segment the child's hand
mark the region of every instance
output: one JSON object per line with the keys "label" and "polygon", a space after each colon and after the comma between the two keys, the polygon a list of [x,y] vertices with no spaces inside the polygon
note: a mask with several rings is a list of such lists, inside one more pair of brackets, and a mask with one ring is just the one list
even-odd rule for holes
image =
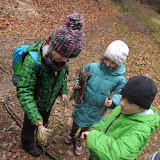
{"label": "child's hand", "polygon": [[109,98],[107,97],[104,104],[106,107],[110,107],[112,104],[112,100],[111,99],[107,99]]}
{"label": "child's hand", "polygon": [[78,81],[74,87],[74,89],[78,89],[81,88],[80,84],[79,83]]}
{"label": "child's hand", "polygon": [[82,139],[86,139],[86,138],[90,132],[96,131],[97,130],[94,130],[90,131],[82,132],[82,134],[80,138]]}
{"label": "child's hand", "polygon": [[63,94],[59,97],[62,99],[60,100],[64,102],[67,98],[67,95]]}
{"label": "child's hand", "polygon": [[40,121],[35,124],[36,126],[40,126],[43,125],[43,121],[42,120]]}

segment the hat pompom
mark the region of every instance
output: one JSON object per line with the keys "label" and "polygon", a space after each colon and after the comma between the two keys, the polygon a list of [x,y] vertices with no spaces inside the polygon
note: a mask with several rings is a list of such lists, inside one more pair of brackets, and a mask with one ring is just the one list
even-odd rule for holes
{"label": "hat pompom", "polygon": [[[46,44],[52,46],[55,50],[56,51],[64,57],[72,58],[77,57],[80,53],[82,49],[83,45],[83,33],[81,29],[83,25],[83,17],[78,13],[73,13],[69,15],[68,14],[65,24],[61,26],[55,31],[53,35],[50,36],[48,40],[46,40],[45,46]],[[48,53],[49,50],[48,49],[46,53]]]}
{"label": "hat pompom", "polygon": [[66,23],[65,24],[70,28],[74,30],[77,29],[81,30],[82,26],[83,28],[84,22],[83,17],[78,13],[73,13],[69,15],[68,15],[66,19]]}

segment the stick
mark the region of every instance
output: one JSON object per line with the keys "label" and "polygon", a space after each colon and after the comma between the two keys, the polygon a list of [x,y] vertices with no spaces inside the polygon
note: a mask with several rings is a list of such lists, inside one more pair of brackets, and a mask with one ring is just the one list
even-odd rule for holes
{"label": "stick", "polygon": [[5,106],[8,111],[12,113],[10,114],[13,114],[14,118],[15,116],[19,121],[23,123],[23,121],[20,117],[16,115],[12,109],[8,106],[6,101],[3,102],[5,102]]}
{"label": "stick", "polygon": [[1,67],[0,68],[0,69],[9,75],[11,75]]}
{"label": "stick", "polygon": [[16,117],[13,111],[12,113],[9,107],[8,107],[5,100],[4,101],[4,105],[6,109],[11,116],[22,129],[23,123],[22,125],[22,121],[21,121],[16,118],[17,116]]}
{"label": "stick", "polygon": [[[102,109],[99,113],[99,114],[97,115],[102,116],[104,112],[106,112],[107,109],[110,109],[104,105],[103,105]],[[120,91],[115,91],[111,93],[107,92],[108,98],[110,100],[111,100],[114,94],[119,92]]]}

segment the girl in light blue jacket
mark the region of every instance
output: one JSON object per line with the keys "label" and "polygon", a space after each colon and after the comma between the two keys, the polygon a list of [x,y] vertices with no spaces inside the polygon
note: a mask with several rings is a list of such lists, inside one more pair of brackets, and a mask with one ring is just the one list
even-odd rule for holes
{"label": "girl in light blue jacket", "polygon": [[[81,137],[82,132],[86,131],[94,124],[96,124],[103,120],[106,114],[108,109],[106,109],[102,114],[102,110],[103,106],[112,109],[119,105],[121,97],[120,92],[126,82],[124,75],[126,71],[125,68],[122,63],[126,58],[129,52],[129,48],[128,47],[124,42],[120,40],[116,40],[111,43],[107,48],[103,57],[102,60],[96,63],[91,63],[85,66],[83,69],[84,72],[89,72],[89,76],[87,81],[86,84],[86,96],[84,96],[83,101],[79,101],[79,103],[75,105],[75,110],[73,114],[72,115],[73,123],[71,131],[65,138],[65,142],[69,144],[71,143],[79,127],[81,127],[81,130],[75,142],[75,154],[80,155],[82,151],[82,146],[80,137]],[[74,89],[79,89],[80,87],[79,83],[77,78]],[[114,94],[111,96],[110,98],[110,94]]]}

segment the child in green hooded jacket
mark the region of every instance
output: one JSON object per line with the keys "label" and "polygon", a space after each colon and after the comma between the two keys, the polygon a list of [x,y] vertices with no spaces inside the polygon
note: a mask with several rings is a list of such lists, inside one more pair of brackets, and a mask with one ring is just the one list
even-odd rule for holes
{"label": "child in green hooded jacket", "polygon": [[89,160],[135,160],[141,152],[148,142],[151,134],[158,128],[160,119],[156,109],[153,107],[151,105],[157,93],[157,88],[155,82],[151,79],[145,76],[136,76],[129,79],[129,80],[121,91],[122,97],[120,104],[120,106],[116,107],[110,115],[98,124],[93,125],[90,132],[83,132],[81,138],[87,140],[87,145],[90,151],[90,155]]}

